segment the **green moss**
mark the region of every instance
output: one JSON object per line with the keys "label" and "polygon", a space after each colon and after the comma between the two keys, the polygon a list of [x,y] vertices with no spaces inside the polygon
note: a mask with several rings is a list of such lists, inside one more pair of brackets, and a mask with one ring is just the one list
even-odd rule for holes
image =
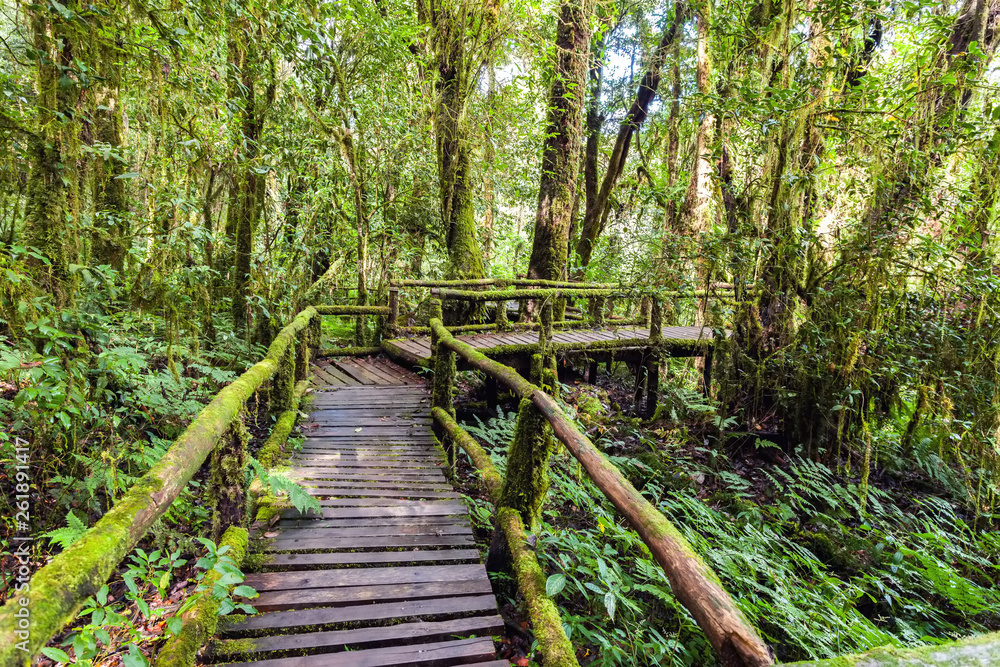
{"label": "green moss", "polygon": [[315,311],[320,315],[328,316],[337,315],[379,315],[389,317],[389,310],[388,306],[372,306],[350,305],[330,305],[328,306],[316,306]]}
{"label": "green moss", "polygon": [[537,524],[549,485],[548,460],[555,446],[550,424],[529,399],[522,399],[519,408],[514,439],[509,447],[507,471],[500,497],[500,506],[516,509],[526,525],[533,527]]}
{"label": "green moss", "polygon": [[579,667],[572,644],[566,636],[557,607],[545,593],[546,578],[532,549],[528,547],[524,527],[517,511],[511,508],[504,507],[498,510],[498,523],[506,538],[518,586],[527,603],[530,620],[546,667]]}
{"label": "green moss", "polygon": [[323,357],[344,356],[369,356],[378,354],[382,351],[382,347],[374,347],[368,346],[364,347],[356,346],[351,347],[335,348],[327,348],[320,351],[319,356]]}
{"label": "green moss", "polygon": [[[218,620],[219,601],[215,600],[211,595],[200,593],[198,601],[182,616],[183,624],[180,632],[166,642],[157,655],[153,667],[189,667],[194,664],[198,652],[208,639],[214,635]],[[237,566],[241,566],[247,554],[249,539],[248,531],[241,527],[231,526],[225,531],[219,546],[230,546],[227,554]],[[209,591],[221,575],[213,570],[207,573],[204,582]]]}
{"label": "green moss", "polygon": [[882,647],[863,654],[844,656],[826,660],[810,661],[783,664],[794,665],[801,667],[982,667],[989,665],[1000,664],[1000,632],[973,637],[943,645],[933,645],[914,648]]}
{"label": "green moss", "polygon": [[598,417],[604,409],[603,401],[596,396],[588,394],[581,394],[576,402],[576,407],[579,415],[592,419]]}

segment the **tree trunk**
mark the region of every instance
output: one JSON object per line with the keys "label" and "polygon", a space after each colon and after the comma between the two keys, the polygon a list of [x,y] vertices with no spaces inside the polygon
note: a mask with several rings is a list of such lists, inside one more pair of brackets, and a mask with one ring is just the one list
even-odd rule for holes
{"label": "tree trunk", "polygon": [[585,87],[588,69],[587,64],[590,36],[589,24],[592,11],[592,0],[562,0],[557,28],[555,68],[550,96],[546,136],[543,154],[533,243],[527,277],[548,280],[559,280],[567,261],[569,234],[578,176]]}
{"label": "tree trunk", "polygon": [[[72,289],[70,272],[69,233],[67,223],[67,188],[64,182],[66,156],[64,152],[67,128],[63,119],[73,116],[71,98],[78,89],[74,83],[61,90],[59,84],[59,66],[70,67],[72,63],[72,44],[68,36],[62,35],[55,11],[47,6],[29,11],[33,45],[36,55],[38,93],[36,107],[38,130],[30,139],[31,164],[26,195],[24,234],[25,245],[36,248],[47,261],[30,257],[28,261],[35,271],[37,284],[52,296],[57,305],[67,305],[71,300]],[[61,39],[63,46],[57,53],[54,46]]]}

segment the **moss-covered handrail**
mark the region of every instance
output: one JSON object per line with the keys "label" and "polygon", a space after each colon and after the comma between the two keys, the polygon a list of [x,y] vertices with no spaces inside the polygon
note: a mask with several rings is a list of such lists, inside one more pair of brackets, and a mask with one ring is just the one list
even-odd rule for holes
{"label": "moss-covered handrail", "polygon": [[341,315],[375,315],[388,316],[391,309],[387,306],[370,306],[348,305],[328,305],[324,306],[320,305],[314,307],[317,313],[324,316]]}
{"label": "moss-covered handrail", "polygon": [[514,301],[535,300],[549,298],[575,297],[580,298],[608,296],[630,296],[629,291],[619,288],[559,288],[537,289],[518,289],[479,291],[447,289],[432,289],[432,294],[446,301],[451,300],[476,302],[495,301]]}
{"label": "moss-covered handrail", "polygon": [[670,521],[636,490],[632,485],[574,424],[552,397],[508,367],[490,359],[481,352],[454,338],[438,318],[430,321],[439,351],[442,345],[463,358],[469,365],[482,371],[502,383],[516,395],[532,402],[551,425],[554,434],[582,465],[594,483],[628,521],[666,572],[673,593],[692,615],[725,665],[754,667],[774,664],[770,650],[745,618],[721,584],[717,576]]}
{"label": "moss-covered handrail", "polygon": [[219,392],[175,441],[159,461],[91,528],[32,577],[26,589],[11,596],[0,610],[0,665],[9,666],[25,664],[63,627],[74,620],[84,601],[98,591],[152,525],[174,502],[240,413],[244,404],[262,385],[276,374],[285,356],[317,315],[316,308],[308,307],[277,335],[264,358]]}
{"label": "moss-covered handrail", "polygon": [[444,429],[453,442],[457,443],[468,454],[482,481],[488,496],[493,505],[498,508],[498,524],[503,531],[511,556],[511,562],[519,588],[527,603],[529,614],[546,667],[579,667],[572,645],[566,636],[558,610],[545,589],[546,579],[533,550],[528,547],[524,526],[519,514],[512,509],[499,507],[503,480],[486,451],[461,426],[448,412],[436,406],[431,411],[436,423]]}
{"label": "moss-covered handrail", "polygon": [[486,278],[482,279],[454,280],[394,280],[389,282],[392,287],[412,287],[443,288],[491,286],[545,287],[550,288],[581,288],[612,289],[618,286],[613,283],[582,283],[563,281],[524,279],[509,279]]}

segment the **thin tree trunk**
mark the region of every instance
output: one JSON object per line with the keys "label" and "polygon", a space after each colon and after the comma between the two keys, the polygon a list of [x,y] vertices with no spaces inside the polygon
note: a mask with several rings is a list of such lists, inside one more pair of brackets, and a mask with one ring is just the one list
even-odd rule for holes
{"label": "thin tree trunk", "polygon": [[610,208],[611,193],[624,169],[632,139],[647,117],[650,103],[656,94],[660,79],[660,72],[674,41],[681,34],[677,20],[669,20],[666,24],[659,44],[651,57],[649,65],[637,90],[635,99],[620,126],[619,132],[609,160],[609,164],[593,207],[586,211],[577,251],[579,263],[575,277],[580,281],[585,274],[598,238],[603,231]]}

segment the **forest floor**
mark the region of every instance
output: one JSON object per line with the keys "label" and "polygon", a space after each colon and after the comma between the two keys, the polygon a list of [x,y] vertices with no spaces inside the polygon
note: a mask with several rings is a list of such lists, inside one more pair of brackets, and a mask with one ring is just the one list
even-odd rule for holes
{"label": "forest floor", "polygon": [[[563,400],[576,414],[579,424],[640,491],[673,521],[717,573],[732,596],[783,661],[840,655],[888,644],[932,643],[1000,627],[1000,542],[995,525],[976,524],[965,506],[963,485],[926,451],[927,466],[906,465],[885,451],[871,473],[866,494],[862,492],[859,460],[839,471],[763,440],[733,435],[720,439],[715,407],[697,388],[697,372],[684,360],[673,360],[661,387],[663,404],[655,421],[628,416],[634,381],[623,365],[591,386],[569,371],[563,379]],[[565,625],[583,665],[711,665],[715,657],[690,615],[673,599],[666,577],[636,534],[629,528],[561,446],[551,460],[551,488],[535,547],[549,577],[547,589],[561,608]],[[481,381],[472,373],[462,373],[457,405],[460,420],[485,446],[502,473],[505,448],[513,433],[516,405],[511,401],[494,412],[486,411]],[[515,664],[526,664],[532,641],[523,602],[515,593],[500,601],[511,639],[507,654]],[[471,503],[480,546],[489,547],[492,508],[479,489],[474,472],[463,454],[459,457],[458,478]]]}

